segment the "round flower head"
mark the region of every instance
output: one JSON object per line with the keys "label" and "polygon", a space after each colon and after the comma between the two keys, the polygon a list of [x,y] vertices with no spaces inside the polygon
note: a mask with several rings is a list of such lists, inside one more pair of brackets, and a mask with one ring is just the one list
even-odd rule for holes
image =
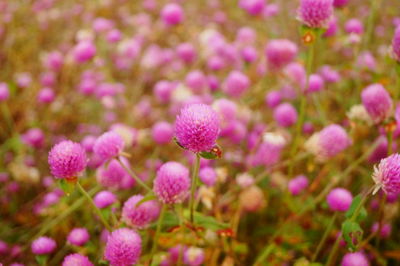
{"label": "round flower head", "polygon": [[190,186],[189,171],[186,167],[181,164],[177,162],[167,162],[161,166],[157,173],[156,177],[154,181],[154,185],[153,189],[155,193],[161,202],[168,204],[181,203],[188,196]]}
{"label": "round flower head", "polygon": [[96,52],[96,48],[94,44],[92,42],[88,41],[81,41],[74,47],[73,54],[74,58],[76,62],[81,63],[85,62],[91,59],[95,56]]}
{"label": "round flower head", "polygon": [[39,128],[32,128],[30,129],[22,135],[22,141],[26,144],[32,147],[37,148],[41,148],[44,144],[45,137],[43,131]]}
{"label": "round flower head", "polygon": [[298,19],[304,24],[309,27],[314,28],[326,28],[331,19],[333,15],[333,0],[300,0],[300,6],[298,10]]}
{"label": "round flower head", "polygon": [[157,219],[159,215],[160,211],[160,207],[157,201],[153,200],[143,202],[139,205],[137,205],[144,197],[141,195],[136,195],[129,198],[124,204],[122,211],[122,220],[128,225],[140,229],[144,228]]}
{"label": "round flower head", "polygon": [[129,266],[136,263],[140,256],[142,247],[142,241],[140,236],[134,231],[126,228],[122,228],[116,230],[112,232],[110,236],[108,237],[104,253],[104,256],[107,261],[109,261],[111,266]]}
{"label": "round flower head", "polygon": [[200,180],[206,185],[209,186],[213,186],[215,183],[217,179],[217,174],[215,170],[213,168],[209,167],[205,167],[200,170],[199,175]]}
{"label": "round flower head", "polygon": [[396,28],[392,42],[392,48],[394,57],[400,64],[400,26],[396,26],[398,27]]}
{"label": "round flower head", "polygon": [[390,114],[392,107],[392,100],[389,94],[381,84],[372,84],[367,87],[363,90],[361,94],[362,102],[365,108],[372,119],[375,123],[379,123],[386,119]]}
{"label": "round flower head", "polygon": [[183,10],[181,6],[175,3],[170,3],[166,5],[162,8],[161,15],[163,22],[167,25],[172,25],[170,26],[176,25],[181,23],[184,18],[184,14]]}
{"label": "round flower head", "polygon": [[170,123],[162,121],[155,124],[152,128],[152,136],[154,140],[157,144],[166,144],[170,142],[171,142],[172,139],[174,134],[174,129],[172,125]]}
{"label": "round flower head", "polygon": [[87,164],[87,160],[85,151],[80,144],[67,140],[59,143],[54,146],[49,153],[48,160],[51,172],[56,178],[71,178],[75,177],[84,170]]}
{"label": "round flower head", "polygon": [[205,255],[203,249],[195,247],[190,247],[185,250],[183,259],[185,264],[185,265],[194,266],[199,266],[203,264]]}
{"label": "round flower head", "polygon": [[343,258],[341,264],[341,266],[368,266],[370,265],[368,260],[366,256],[362,253],[360,252],[356,252],[354,253],[347,253]]}
{"label": "round flower head", "polygon": [[400,194],[400,154],[393,154],[386,158],[381,160],[378,166],[375,166],[373,175],[373,179],[377,185],[377,188],[381,188],[387,194]]}
{"label": "round flower head", "polygon": [[351,204],[353,198],[351,193],[347,190],[343,188],[334,188],[336,189],[331,190],[329,194],[327,196],[327,202],[331,210],[336,211],[347,211]]}
{"label": "round flower head", "polygon": [[204,104],[192,104],[183,108],[178,116],[177,116],[175,124],[175,134],[178,142],[185,148],[195,153],[205,151],[211,150],[214,146],[220,130],[218,114],[209,106]]}
{"label": "round flower head", "polygon": [[265,103],[266,103],[268,107],[273,108],[280,104],[282,99],[282,95],[280,91],[275,90],[271,90],[273,91],[268,92],[265,97]]}
{"label": "round flower head", "polygon": [[182,43],[176,47],[176,52],[180,59],[187,64],[189,64],[193,62],[196,58],[196,51],[194,46],[190,43]]}
{"label": "round flower head", "polygon": [[63,261],[62,266],[94,266],[94,264],[90,261],[88,257],[77,253],[73,253],[75,254],[71,254],[65,257]]}
{"label": "round flower head", "polygon": [[105,208],[111,205],[117,201],[117,199],[115,195],[111,192],[107,191],[101,191],[96,194],[94,198],[94,202],[97,207],[101,209]]}
{"label": "round flower head", "polygon": [[93,149],[94,153],[104,160],[108,160],[119,155],[122,150],[123,150],[124,146],[124,141],[122,137],[117,133],[113,131],[109,131],[98,137],[93,147]]}
{"label": "round flower head", "polygon": [[351,141],[346,132],[342,127],[336,124],[333,124],[326,127],[318,133],[313,134],[310,138],[305,144],[306,149],[315,155],[319,161],[324,161],[335,156],[339,153],[346,149],[351,143]]}
{"label": "round flower head", "polygon": [[[107,164],[102,165],[98,170],[96,176],[99,183],[103,186],[109,188],[114,188],[127,189],[132,187],[135,183],[135,181],[116,159],[113,159]],[[129,163],[126,159],[122,157],[121,160],[124,165],[129,168]]]}
{"label": "round flower head", "polygon": [[[383,238],[388,238],[390,236],[392,229],[391,225],[387,223],[383,224],[382,223],[380,230],[380,237]],[[377,222],[373,224],[372,228],[372,232],[377,232],[379,229],[379,222]]]}
{"label": "round flower head", "polygon": [[40,90],[37,97],[37,101],[41,103],[50,103],[54,101],[55,97],[55,93],[53,89],[49,88],[44,88]]}
{"label": "round flower head", "polygon": [[287,103],[283,103],[281,104],[275,108],[274,113],[274,118],[277,123],[281,126],[284,127],[289,127],[295,124],[297,120],[298,115],[296,110],[291,104]]}
{"label": "round flower head", "polygon": [[239,201],[241,206],[244,211],[251,212],[255,212],[265,207],[266,203],[265,196],[262,190],[258,187],[254,185],[250,187],[243,190],[239,196]]}
{"label": "round flower head", "polygon": [[298,50],[297,45],[294,43],[288,40],[284,39],[277,39],[269,42],[266,47],[265,50],[266,57],[269,65],[274,69],[279,69],[283,67],[289,63],[296,57]]}
{"label": "round flower head", "polygon": [[363,25],[361,21],[357,19],[351,19],[347,21],[345,25],[345,30],[347,33],[362,34],[364,30]]}
{"label": "round flower head", "polygon": [[334,0],[333,3],[334,6],[338,8],[345,6],[349,1],[350,0]]}
{"label": "round flower head", "polygon": [[240,71],[234,70],[229,73],[223,84],[223,89],[225,93],[232,97],[237,98],[241,96],[249,87],[250,85],[250,81],[248,77]]}
{"label": "round flower head", "polygon": [[73,228],[75,229],[71,230],[67,237],[67,241],[72,245],[78,246],[82,246],[88,242],[90,237],[90,236],[86,228]]}
{"label": "round flower head", "polygon": [[31,247],[32,252],[36,255],[44,255],[52,253],[55,250],[56,246],[56,242],[52,239],[48,237],[39,237],[39,238],[33,241]]}
{"label": "round flower head", "polygon": [[300,175],[296,177],[289,181],[288,186],[288,188],[291,194],[294,195],[294,196],[299,194],[308,186],[309,182],[306,176],[302,175]]}
{"label": "round flower head", "polygon": [[4,101],[8,99],[10,94],[9,91],[9,89],[7,83],[0,83],[0,102]]}
{"label": "round flower head", "polygon": [[317,92],[322,90],[324,86],[324,81],[322,77],[320,75],[316,74],[311,74],[309,78],[309,82],[307,90],[308,93],[312,93]]}

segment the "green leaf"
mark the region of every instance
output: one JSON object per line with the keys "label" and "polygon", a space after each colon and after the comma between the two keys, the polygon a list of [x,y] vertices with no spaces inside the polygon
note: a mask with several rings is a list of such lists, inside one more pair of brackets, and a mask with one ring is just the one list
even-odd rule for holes
{"label": "green leaf", "polygon": [[356,251],[357,247],[355,246],[361,241],[362,237],[363,231],[358,223],[350,220],[346,220],[342,225],[342,235],[349,248],[352,252]]}
{"label": "green leaf", "polygon": [[357,196],[353,198],[350,208],[348,210],[345,215],[346,218],[350,219],[353,215],[359,204],[361,203],[362,199],[362,195],[360,194],[358,195]]}
{"label": "green leaf", "polygon": [[200,156],[205,159],[212,160],[219,158],[217,156],[217,155],[211,152],[202,152],[198,154],[200,155]]}
{"label": "green leaf", "polygon": [[[196,212],[194,214],[194,223],[196,226],[200,226],[205,228],[208,229],[216,231],[217,230],[230,228],[228,224],[217,221],[214,217],[208,216],[206,216],[200,213]],[[185,212],[185,215],[189,216],[189,212],[187,209]]]}
{"label": "green leaf", "polygon": [[143,198],[143,199],[136,203],[136,207],[138,207],[142,204],[148,201],[157,199],[155,195],[151,193],[152,194],[149,194],[144,197]]}

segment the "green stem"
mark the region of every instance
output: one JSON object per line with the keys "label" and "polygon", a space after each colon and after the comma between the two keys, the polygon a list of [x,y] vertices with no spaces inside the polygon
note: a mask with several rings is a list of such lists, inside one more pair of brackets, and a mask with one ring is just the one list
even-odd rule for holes
{"label": "green stem", "polygon": [[142,181],[136,174],[123,163],[119,157],[117,157],[117,159],[119,163],[128,173],[136,182],[137,183],[147,190],[148,192],[152,192],[151,188]]}
{"label": "green stem", "polygon": [[76,183],[79,190],[82,194],[90,203],[94,209],[96,213],[99,217],[101,221],[106,228],[109,232],[112,232],[112,228],[111,227],[108,223],[104,218],[101,212],[98,208],[93,201],[91,197],[81,185],[78,181],[77,183]]}
{"label": "green stem", "polygon": [[152,247],[150,255],[150,261],[149,265],[153,265],[153,260],[154,254],[156,250],[159,237],[160,236],[161,228],[163,220],[166,210],[167,205],[163,204],[161,209],[157,225],[156,232],[154,236],[154,238]]}
{"label": "green stem", "polygon": [[371,39],[374,28],[374,24],[376,15],[378,8],[380,5],[380,0],[371,0],[372,3],[369,4],[371,5],[370,16],[368,17],[367,24],[367,28],[365,36],[365,40],[363,44],[364,49],[368,46]]}
{"label": "green stem", "polygon": [[326,266],[329,266],[334,265],[335,260],[337,251],[338,250],[341,237],[342,236],[338,236],[336,239],[336,240],[332,248],[327,261]]}
{"label": "green stem", "polygon": [[359,204],[355,210],[353,214],[350,218],[350,221],[355,221],[359,214],[366,201],[371,193],[375,190],[376,186],[376,185],[372,187],[367,191],[367,192],[363,194],[362,199]]}
{"label": "green stem", "polygon": [[200,162],[200,155],[196,153],[196,157],[192,174],[191,194],[189,205],[190,211],[190,222],[193,223],[194,221],[194,211],[195,193],[197,185],[197,178],[199,170]]}
{"label": "green stem", "polygon": [[338,212],[335,212],[330,221],[323,235],[312,258],[312,262],[314,262],[318,257],[319,253],[331,231],[337,217]]}
{"label": "green stem", "polygon": [[[300,98],[301,97],[300,101],[299,118],[296,125],[295,134],[293,143],[292,148],[290,152],[290,158],[294,158],[294,156],[296,153],[298,148],[304,122],[305,118],[306,102],[306,97],[303,92],[301,88],[299,91]],[[306,62],[306,69],[307,77],[306,79],[305,90],[308,86],[309,82],[309,78],[311,74],[314,57],[315,44],[315,40],[314,42],[310,44],[310,46],[308,50]],[[291,177],[293,173],[294,161],[293,159],[291,163],[290,162],[288,173],[289,177]],[[315,33],[316,38],[318,37],[317,33],[316,35]]]}

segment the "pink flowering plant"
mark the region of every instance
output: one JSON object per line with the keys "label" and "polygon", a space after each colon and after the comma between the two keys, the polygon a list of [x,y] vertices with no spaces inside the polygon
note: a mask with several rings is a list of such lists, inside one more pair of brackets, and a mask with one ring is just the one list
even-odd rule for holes
{"label": "pink flowering plant", "polygon": [[234,0],[230,1],[138,0],[89,1],[57,0],[13,1],[0,2],[0,265],[125,266],[275,265],[352,266],[398,265],[400,258],[399,232],[400,156],[400,13],[398,0]]}

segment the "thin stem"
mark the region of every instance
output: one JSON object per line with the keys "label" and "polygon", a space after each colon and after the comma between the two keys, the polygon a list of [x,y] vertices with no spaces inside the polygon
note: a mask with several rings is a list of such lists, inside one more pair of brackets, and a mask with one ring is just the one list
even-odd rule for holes
{"label": "thin stem", "polygon": [[153,265],[153,257],[157,247],[158,240],[160,235],[162,222],[166,211],[167,205],[163,204],[161,209],[157,225],[156,232],[154,236],[153,244],[152,247],[150,255],[150,261],[149,265]]}
{"label": "thin stem", "polygon": [[369,43],[371,39],[374,28],[374,26],[376,15],[378,8],[380,5],[380,0],[371,0],[371,7],[370,14],[367,21],[367,28],[363,45],[365,47],[363,48],[368,47]]}
{"label": "thin stem", "polygon": [[191,194],[189,205],[190,211],[190,222],[193,223],[194,219],[194,208],[195,196],[195,192],[197,185],[197,178],[199,170],[200,162],[200,155],[196,153],[196,157],[192,174]]}
{"label": "thin stem", "polygon": [[388,147],[388,156],[392,154],[392,148],[393,144],[392,146],[393,140],[393,132],[390,128],[387,133]]}
{"label": "thin stem", "polygon": [[337,217],[338,212],[335,212],[330,221],[323,235],[312,258],[312,262],[314,262],[318,257],[319,253],[331,231]]}
{"label": "thin stem", "polygon": [[338,250],[341,237],[342,236],[338,236],[336,239],[336,240],[332,248],[327,261],[326,266],[329,266],[334,265],[335,260],[337,251]]}
{"label": "thin stem", "polygon": [[99,217],[101,221],[106,228],[109,232],[112,232],[112,228],[111,227],[108,223],[103,216],[101,212],[98,208],[93,201],[91,197],[81,185],[78,181],[76,184],[79,190],[82,194],[90,203],[94,209],[96,213]]}
{"label": "thin stem", "polygon": [[147,190],[148,192],[152,192],[151,188],[142,181],[136,174],[123,163],[119,157],[117,157],[117,160],[120,164],[136,182],[137,183]]}
{"label": "thin stem", "polygon": [[[301,89],[299,91],[300,98],[301,97],[300,101],[299,118],[296,125],[295,134],[293,143],[292,148],[290,152],[290,158],[294,158],[295,153],[296,154],[299,144],[299,142],[305,118],[306,102],[306,97]],[[309,83],[309,79],[311,74],[314,56],[315,42],[314,40],[314,42],[310,44],[310,46],[308,50],[306,62],[307,80],[306,79],[305,89],[307,88]],[[294,159],[289,166],[288,175],[291,176],[293,175]],[[317,39],[317,34],[316,37]]]}
{"label": "thin stem", "polygon": [[369,195],[375,190],[376,186],[372,186],[367,192],[363,194],[362,199],[357,207],[350,218],[350,221],[355,221],[359,214],[363,206],[368,198]]}

